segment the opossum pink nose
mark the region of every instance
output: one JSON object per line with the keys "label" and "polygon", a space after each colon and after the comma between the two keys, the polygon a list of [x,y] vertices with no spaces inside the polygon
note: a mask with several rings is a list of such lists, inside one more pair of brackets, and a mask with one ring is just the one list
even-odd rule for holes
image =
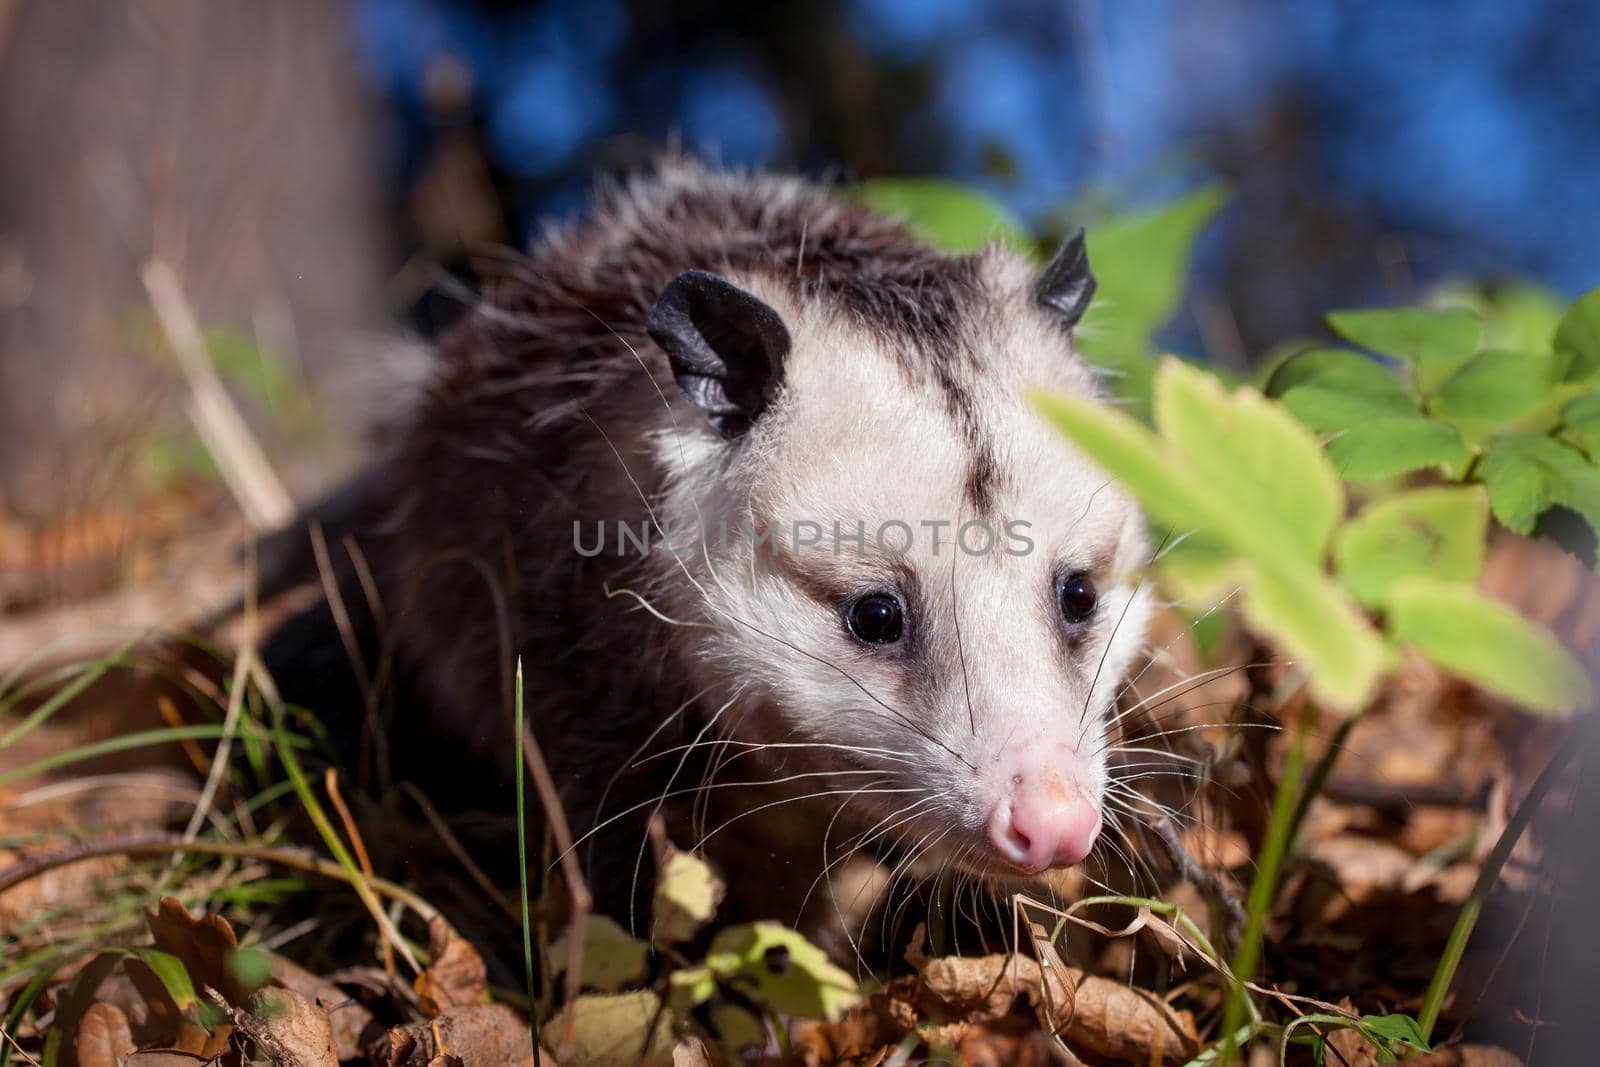
{"label": "opossum pink nose", "polygon": [[991,813],[988,826],[989,841],[1002,859],[1028,874],[1075,865],[1088,855],[1101,829],[1102,817],[1097,807],[1079,793],[1058,789],[1048,791],[1020,790],[1013,796],[1002,799]]}

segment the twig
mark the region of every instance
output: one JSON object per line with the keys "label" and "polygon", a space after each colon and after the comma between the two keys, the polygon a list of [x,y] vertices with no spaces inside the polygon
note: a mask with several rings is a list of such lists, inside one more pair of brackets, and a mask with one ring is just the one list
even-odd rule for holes
{"label": "twig", "polygon": [[559,862],[567,885],[571,906],[568,941],[569,947],[565,984],[565,1004],[575,1000],[581,987],[583,934],[592,906],[592,897],[584,881],[568,823],[552,777],[534,735],[522,718],[522,675],[520,658],[517,667],[517,717],[524,765],[532,777],[560,856]]}
{"label": "twig", "polygon": [[6,1029],[4,1026],[0,1026],[0,1036],[4,1037],[22,1058],[34,1067],[42,1067],[39,1061],[27,1052]]}
{"label": "twig", "polygon": [[203,335],[171,266],[159,258],[146,263],[140,274],[157,320],[183,373],[189,390],[186,406],[190,418],[247,521],[257,530],[274,529],[287,523],[295,512],[294,504],[207,357]]}
{"label": "twig", "polygon": [[[181,835],[162,831],[119,835],[88,841],[48,854],[21,861],[0,871],[0,894],[52,870],[87,860],[112,855],[136,857],[164,856],[177,853],[250,858],[343,882],[354,887],[358,879],[339,864],[298,849],[231,842],[203,841],[185,841]],[[373,891],[404,904],[426,922],[440,913],[435,908],[410,890],[382,878],[370,878],[365,882]]]}
{"label": "twig", "polygon": [[1214,871],[1202,866],[1189,851],[1180,838],[1176,827],[1170,817],[1162,816],[1151,820],[1149,825],[1180,876],[1193,884],[1206,899],[1219,906],[1225,912],[1228,922],[1226,933],[1230,942],[1237,942],[1239,933],[1246,920],[1246,913],[1239,899]]}

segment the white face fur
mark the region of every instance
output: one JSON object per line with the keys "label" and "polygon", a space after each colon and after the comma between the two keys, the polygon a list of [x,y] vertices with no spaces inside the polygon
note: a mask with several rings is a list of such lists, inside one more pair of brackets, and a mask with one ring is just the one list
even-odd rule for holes
{"label": "white face fur", "polygon": [[[1080,861],[1101,829],[1112,704],[1144,639],[1150,599],[1137,580],[1147,552],[1142,518],[1125,495],[1054,432],[1028,401],[1031,387],[1094,393],[1094,379],[1059,324],[1032,297],[1033,272],[1013,257],[993,250],[981,260],[982,310],[962,327],[971,363],[961,387],[967,414],[957,414],[943,389],[882,334],[851,327],[846,314],[796,298],[759,278],[731,279],[778,311],[793,339],[783,364],[783,386],[749,432],[731,442],[691,410],[656,440],[657,460],[669,478],[661,519],[681,547],[685,530],[712,530],[703,547],[677,553],[700,586],[688,608],[712,625],[691,632],[691,658],[718,734],[775,746],[766,762],[844,812],[855,832],[876,829],[974,871],[1030,874]],[[987,450],[982,514],[972,498],[971,474],[982,447]],[[752,546],[750,530],[767,530],[774,541]],[[845,536],[864,529],[865,542],[834,537],[834,522]]]}

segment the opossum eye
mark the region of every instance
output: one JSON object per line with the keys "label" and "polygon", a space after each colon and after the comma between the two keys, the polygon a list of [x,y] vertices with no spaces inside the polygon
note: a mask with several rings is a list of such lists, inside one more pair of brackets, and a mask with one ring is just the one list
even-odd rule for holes
{"label": "opossum eye", "polygon": [[903,611],[897,599],[887,594],[871,594],[853,602],[846,611],[846,622],[852,634],[860,641],[870,644],[892,644],[901,638],[903,630]]}
{"label": "opossum eye", "polygon": [[1070,623],[1082,623],[1092,616],[1097,606],[1097,593],[1092,579],[1089,575],[1080,572],[1069,575],[1062,583],[1058,595],[1060,607],[1064,618]]}

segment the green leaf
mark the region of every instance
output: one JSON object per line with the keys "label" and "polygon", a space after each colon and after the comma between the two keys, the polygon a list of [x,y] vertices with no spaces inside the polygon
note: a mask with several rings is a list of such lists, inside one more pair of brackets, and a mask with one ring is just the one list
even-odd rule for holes
{"label": "green leaf", "polygon": [[1535,409],[1547,398],[1553,385],[1551,361],[1545,356],[1499,350],[1487,350],[1474,356],[1459,367],[1434,390],[1427,401],[1431,414],[1466,420],[1497,421],[1512,419]]}
{"label": "green leaf", "polygon": [[1311,692],[1324,704],[1350,713],[1363,707],[1389,663],[1386,647],[1351,597],[1323,573],[1310,567],[1274,568],[1257,564],[1247,578],[1243,609],[1246,620],[1259,631],[1269,634],[1308,672]]}
{"label": "green leaf", "polygon": [[1377,478],[1394,476],[1429,467],[1453,468],[1463,466],[1471,455],[1458,430],[1449,424],[1419,416],[1378,417],[1341,433],[1329,441],[1327,447],[1328,459],[1343,478]]}
{"label": "green leaf", "polygon": [[1422,488],[1377,501],[1340,529],[1335,551],[1336,569],[1342,583],[1362,602],[1373,607],[1382,607],[1393,584],[1406,577],[1423,576],[1469,583],[1475,581],[1483,565],[1489,510],[1487,493],[1479,486]]}
{"label": "green leaf", "polygon": [[1159,526],[1171,528],[1174,536],[1188,534],[1198,528],[1214,529],[1227,517],[1188,476],[1187,468],[1155,434],[1136,419],[1090,398],[1062,393],[1038,393],[1034,399],[1042,411],[1082,452],[1139,498],[1151,520]]}
{"label": "green leaf", "polygon": [[710,968],[703,965],[695,967],[675,969],[669,976],[668,1003],[676,1011],[687,1014],[694,1008],[710,999],[716,993],[716,979]]}
{"label": "green leaf", "polygon": [[[1163,586],[1176,593],[1181,600],[1191,604],[1209,604],[1218,600],[1237,584],[1238,578],[1235,554],[1215,539],[1200,533],[1181,535],[1174,533],[1159,551],[1156,566]],[[1169,531],[1161,529],[1153,531],[1152,544],[1159,544]]]}
{"label": "green leaf", "polygon": [[1586,393],[1573,398],[1567,403],[1561,413],[1561,421],[1580,438],[1584,449],[1592,460],[1600,451],[1600,393]]}
{"label": "green leaf", "polygon": [[998,239],[1024,254],[1033,255],[1036,247],[1022,225],[1006,210],[990,198],[963,184],[932,178],[876,179],[862,184],[856,191],[859,197],[877,210],[901,219],[914,234],[947,251],[962,253],[976,250],[992,239]]}
{"label": "green leaf", "polygon": [[1385,308],[1331,312],[1326,316],[1329,326],[1347,340],[1375,352],[1420,363],[1456,363],[1464,360],[1476,350],[1482,335],[1482,323],[1475,314],[1465,309]]}
{"label": "green leaf", "polygon": [[653,901],[653,939],[658,942],[675,943],[690,940],[712,919],[725,891],[724,884],[704,861],[689,852],[673,851],[659,873]]}
{"label": "green leaf", "polygon": [[1552,635],[1507,607],[1484,596],[1469,585],[1418,576],[1396,582],[1390,593],[1388,629],[1394,639],[1411,645],[1435,663],[1497,695],[1536,712],[1568,714],[1589,698],[1589,687],[1584,669]]}
{"label": "green leaf", "polygon": [[1395,1045],[1402,1045],[1426,1052],[1430,1046],[1416,1019],[1404,1014],[1387,1015],[1362,1015],[1359,1020],[1359,1029],[1377,1044],[1393,1053]]}
{"label": "green leaf", "polygon": [[1228,199],[1226,187],[1215,185],[1204,187],[1151,211],[1107,219],[1089,229],[1086,239],[1089,257],[1097,282],[1096,296],[1075,333],[1075,343],[1092,362],[1116,376],[1119,395],[1132,399],[1141,413],[1148,403],[1155,367],[1153,336],[1175,313],[1181,303],[1196,239]]}
{"label": "green leaf", "polygon": [[1163,363],[1156,380],[1157,421],[1162,438],[1128,415],[1082,397],[1055,394],[1039,397],[1040,406],[1085,454],[1136,494],[1154,521],[1185,535],[1197,531],[1208,544],[1237,556],[1245,588],[1245,616],[1256,629],[1281,642],[1310,672],[1313,691],[1329,705],[1353,711],[1364,703],[1386,664],[1386,648],[1352,599],[1323,572],[1324,545],[1343,508],[1343,491],[1311,433],[1280,406],[1247,388],[1228,395],[1214,379],[1173,359]]}
{"label": "green leaf", "polygon": [[859,987],[853,978],[830,961],[824,952],[793,930],[774,922],[759,922],[728,928],[716,934],[705,961],[718,980],[732,985],[773,1010],[796,1017],[834,1021],[861,999]]}
{"label": "green leaf", "polygon": [[[608,992],[619,990],[642,979],[646,973],[649,949],[646,943],[631,936],[613,920],[605,916],[589,915],[584,926],[582,956],[582,983],[586,987]],[[552,974],[564,972],[569,956],[568,939],[573,935],[570,927],[547,949]]]}
{"label": "green leaf", "polygon": [[1511,530],[1530,535],[1540,515],[1554,505],[1569,507],[1600,533],[1600,472],[1569,444],[1538,434],[1501,434],[1492,439],[1481,463],[1480,475],[1489,492],[1491,505],[1497,519]]}
{"label": "green leaf", "polygon": [[644,1065],[667,1067],[673,1063],[674,1028],[677,1022],[672,1012],[664,1008],[656,994],[649,991],[635,991],[621,994],[587,994],[577,998],[561,1009],[543,1029],[558,1062],[606,1067],[637,1067]]}
{"label": "green leaf", "polygon": [[1600,368],[1600,286],[1582,296],[1568,308],[1557,327],[1553,347],[1562,381],[1582,381],[1591,378]]}
{"label": "green leaf", "polygon": [[119,950],[133,961],[143,965],[159,982],[180,1012],[187,1012],[196,1006],[199,1002],[192,980],[182,960],[174,954],[152,948],[132,948]]}
{"label": "green leaf", "polygon": [[1415,399],[1388,368],[1370,358],[1345,349],[1313,349],[1289,358],[1274,371],[1263,391],[1279,400],[1311,428],[1325,431],[1344,430],[1361,425],[1376,417],[1417,416],[1418,407]]}
{"label": "green leaf", "polygon": [[1320,567],[1329,537],[1344,509],[1343,489],[1315,437],[1289,413],[1254,390],[1242,388],[1229,395],[1215,377],[1175,359],[1164,361],[1155,385],[1155,419],[1161,434],[1186,456],[1191,476],[1220,507],[1233,514],[1233,523],[1254,542],[1268,540],[1303,561]]}

